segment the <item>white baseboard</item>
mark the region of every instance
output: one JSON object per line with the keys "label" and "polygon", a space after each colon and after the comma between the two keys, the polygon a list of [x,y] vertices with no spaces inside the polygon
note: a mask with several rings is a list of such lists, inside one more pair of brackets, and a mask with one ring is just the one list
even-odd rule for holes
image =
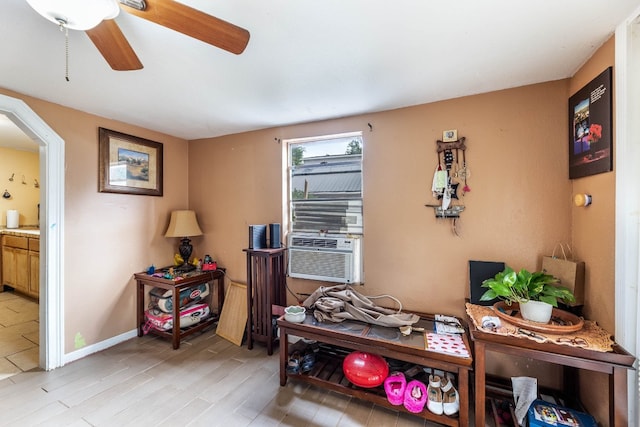
{"label": "white baseboard", "polygon": [[80,349],[64,355],[64,364],[66,364],[106,349],[123,342],[135,337],[137,337],[137,329],[132,330],[122,334],[89,346],[84,347]]}

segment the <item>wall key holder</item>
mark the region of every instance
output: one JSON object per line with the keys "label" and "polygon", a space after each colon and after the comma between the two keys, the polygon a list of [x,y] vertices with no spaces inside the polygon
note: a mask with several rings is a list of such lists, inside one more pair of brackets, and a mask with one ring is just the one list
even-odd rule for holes
{"label": "wall key holder", "polygon": [[455,220],[459,218],[460,214],[465,208],[464,204],[455,203],[454,200],[460,200],[458,193],[459,188],[462,184],[462,196],[471,190],[466,180],[471,176],[466,161],[466,152],[465,137],[461,137],[453,141],[452,138],[457,138],[457,131],[445,131],[443,134],[443,140],[437,140],[438,164],[435,171],[432,186],[433,197],[438,199],[440,203],[434,204],[426,204],[425,206],[434,208],[434,213],[437,218],[449,218],[453,219],[454,234],[458,235],[455,228]]}

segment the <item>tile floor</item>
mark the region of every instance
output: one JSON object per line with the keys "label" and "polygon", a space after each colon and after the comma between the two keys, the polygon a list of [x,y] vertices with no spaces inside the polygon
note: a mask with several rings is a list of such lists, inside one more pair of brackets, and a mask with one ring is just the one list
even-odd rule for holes
{"label": "tile floor", "polygon": [[37,302],[9,291],[5,287],[5,292],[0,292],[0,380],[25,371],[38,367],[39,357],[39,306]]}
{"label": "tile floor", "polygon": [[[279,386],[279,348],[269,357],[264,345],[257,344],[252,351],[245,346],[237,346],[218,336],[213,329],[200,334],[191,334],[182,341],[179,349],[173,351],[170,341],[151,335],[133,338],[50,371],[34,370],[18,374],[0,381],[0,426],[14,427],[37,426],[86,427],[94,426],[121,427],[359,427],[438,427],[435,423],[405,412],[400,412],[290,378],[286,386]],[[472,414],[470,426],[474,427]]]}

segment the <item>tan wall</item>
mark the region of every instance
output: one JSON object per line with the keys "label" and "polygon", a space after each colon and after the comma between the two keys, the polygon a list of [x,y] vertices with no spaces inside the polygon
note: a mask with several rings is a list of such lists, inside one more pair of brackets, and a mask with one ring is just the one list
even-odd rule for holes
{"label": "tan wall", "polygon": [[[255,223],[281,222],[282,190],[282,145],[276,140],[360,130],[364,132],[364,199],[365,221],[364,260],[366,284],[362,291],[369,295],[390,293],[399,298],[407,309],[463,315],[468,280],[467,263],[468,259],[503,260],[515,268],[535,269],[542,254],[549,253],[557,241],[570,239],[570,183],[567,178],[566,119],[566,81],[552,82],[363,116],[259,131],[225,137],[190,142],[189,150],[191,206],[199,213],[206,234],[199,244],[200,251],[209,252],[228,268],[229,276],[242,281],[246,279],[244,249],[247,245],[247,225]],[[435,219],[434,210],[423,205],[435,202],[430,189],[434,170],[437,164],[436,140],[441,139],[443,130],[453,128],[468,139],[466,158],[471,174],[468,184],[473,190],[460,199],[467,207],[457,225],[458,237],[453,234],[451,220]],[[319,283],[288,280],[293,292],[311,292]]]}
{"label": "tan wall", "polygon": [[[0,90],[5,95],[23,99],[65,142],[65,251],[64,277],[65,337],[64,352],[69,353],[76,349],[75,338],[78,333],[88,346],[135,329],[135,295],[132,274],[145,269],[153,263],[169,264],[178,242],[161,236],[168,225],[169,213],[172,209],[185,208],[189,205],[182,178],[188,164],[187,141],[134,126],[99,117],[4,90]],[[164,197],[98,193],[98,127],[103,127],[164,143]]]}
{"label": "tan wall", "polygon": [[[40,183],[39,168],[39,153],[30,151],[4,148],[0,148],[0,195],[7,191],[11,194],[11,198],[7,199],[0,197],[0,226],[6,226],[6,210],[19,210],[19,226],[38,226],[38,206],[40,195],[40,189],[35,187],[35,179]],[[13,181],[8,180],[13,174]]]}
{"label": "tan wall", "polygon": [[[599,323],[607,330],[614,332],[614,297],[615,277],[614,272],[615,246],[615,163],[614,171],[572,180],[572,194],[585,193],[593,195],[594,203],[587,208],[572,208],[571,212],[573,249],[577,258],[585,261],[586,273],[585,296],[586,300],[585,313],[588,318],[598,319]],[[613,37],[588,61],[570,81],[569,96],[576,92],[610,66],[614,66],[614,42]],[[610,304],[598,304],[588,303],[596,301],[610,301]],[[615,123],[614,125],[614,142],[615,140]]]}
{"label": "tan wall", "polygon": [[[585,261],[585,304],[584,313],[586,318],[596,320],[605,330],[615,333],[615,306],[614,301],[615,287],[615,165],[614,172],[604,173],[578,179],[572,180],[572,194],[585,193],[593,195],[593,204],[586,208],[572,208],[571,212],[573,248],[576,258]],[[604,425],[608,425],[608,407],[604,405],[601,397],[608,389],[608,379],[606,375],[587,372],[581,372],[581,397],[585,405]],[[572,95],[615,62],[614,38],[610,38],[575,75],[570,81],[568,97]],[[594,394],[593,390],[603,390]]]}

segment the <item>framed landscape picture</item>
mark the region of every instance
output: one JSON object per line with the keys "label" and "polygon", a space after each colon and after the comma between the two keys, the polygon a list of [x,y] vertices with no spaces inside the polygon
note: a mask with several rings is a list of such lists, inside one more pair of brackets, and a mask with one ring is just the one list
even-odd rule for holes
{"label": "framed landscape picture", "polygon": [[99,127],[99,191],[104,192],[159,196],[163,196],[163,147],[160,143]]}
{"label": "framed landscape picture", "polygon": [[569,178],[573,179],[610,171],[613,170],[612,135],[612,68],[610,67],[569,98]]}

